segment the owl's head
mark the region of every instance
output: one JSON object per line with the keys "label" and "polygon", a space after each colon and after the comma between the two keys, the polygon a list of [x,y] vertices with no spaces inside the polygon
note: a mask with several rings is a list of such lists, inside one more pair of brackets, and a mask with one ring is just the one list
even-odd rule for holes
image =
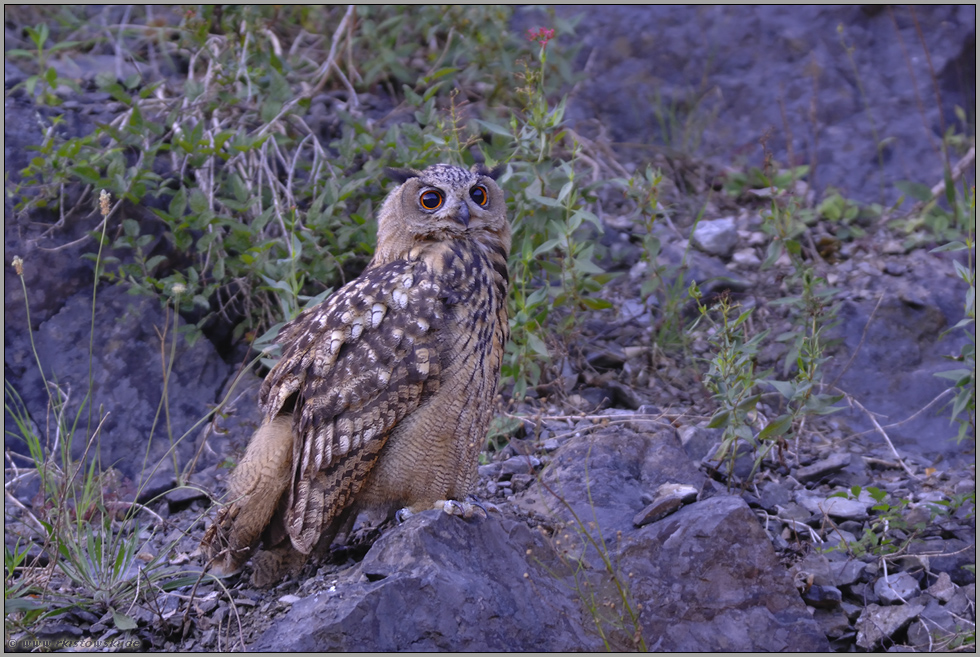
{"label": "owl's head", "polygon": [[463,240],[467,239],[493,246],[500,244],[509,252],[511,239],[510,227],[505,214],[506,204],[503,192],[494,180],[501,171],[476,164],[471,170],[451,165],[438,164],[421,171],[410,169],[386,169],[390,178],[402,183],[388,195],[379,212],[378,239],[375,262],[388,262],[403,257],[420,242]]}

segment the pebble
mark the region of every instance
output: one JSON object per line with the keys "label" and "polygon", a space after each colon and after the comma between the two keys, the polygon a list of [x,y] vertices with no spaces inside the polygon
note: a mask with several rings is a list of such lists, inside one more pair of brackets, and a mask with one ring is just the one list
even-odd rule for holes
{"label": "pebble", "polygon": [[850,464],[852,456],[848,453],[836,453],[825,459],[816,462],[812,464],[798,469],[793,472],[793,476],[801,483],[806,483],[812,481],[818,480],[829,474],[839,471]]}
{"label": "pebble", "polygon": [[882,577],[875,582],[874,590],[876,595],[883,601],[892,604],[900,602],[906,602],[920,591],[918,583],[912,576],[905,572],[891,574],[887,577]]}
{"label": "pebble", "polygon": [[302,599],[298,596],[291,594],[287,594],[279,598],[278,601],[284,604],[289,605],[294,604]]}
{"label": "pebble", "polygon": [[761,265],[761,261],[757,255],[754,248],[748,247],[749,248],[740,249],[734,252],[732,256],[732,263],[734,266],[748,269],[755,269]]}
{"label": "pebble", "polygon": [[[867,508],[874,502],[870,501],[855,500],[838,497],[825,497],[821,495],[815,495],[802,491],[798,491],[795,497],[795,501],[814,514],[826,514],[834,518],[856,520],[865,518],[867,514]],[[862,495],[866,494],[862,490]]]}
{"label": "pebble", "polygon": [[814,585],[802,594],[802,598],[807,605],[821,609],[834,609],[839,606],[842,600],[842,595],[840,590],[831,586]]}
{"label": "pebble", "polygon": [[665,484],[658,487],[652,502],[634,516],[633,521],[634,526],[641,527],[656,521],[674,512],[686,504],[696,500],[698,493],[698,489],[690,485],[678,484]]}
{"label": "pebble", "polygon": [[929,587],[926,591],[931,595],[945,604],[950,601],[954,595],[957,587],[953,584],[948,574],[942,571],[938,577],[936,582]]}
{"label": "pebble", "polygon": [[901,605],[882,607],[876,604],[869,604],[857,621],[857,645],[866,650],[872,650],[885,639],[889,639],[910,621],[921,613],[925,606],[921,602]]}
{"label": "pebble", "polygon": [[733,216],[712,220],[703,220],[699,222],[693,233],[693,242],[698,248],[707,253],[727,258],[732,252],[737,242],[738,238]]}

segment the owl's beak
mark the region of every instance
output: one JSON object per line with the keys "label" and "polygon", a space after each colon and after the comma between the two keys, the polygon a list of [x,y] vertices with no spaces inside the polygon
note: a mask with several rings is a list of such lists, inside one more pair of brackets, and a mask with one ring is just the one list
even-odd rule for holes
{"label": "owl's beak", "polygon": [[468,207],[465,201],[461,201],[456,215],[455,220],[461,223],[467,228],[471,217]]}

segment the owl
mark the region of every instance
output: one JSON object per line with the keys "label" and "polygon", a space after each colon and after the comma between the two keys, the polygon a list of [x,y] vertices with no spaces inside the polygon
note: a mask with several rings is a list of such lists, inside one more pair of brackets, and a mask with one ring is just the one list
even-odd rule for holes
{"label": "owl", "polygon": [[[509,280],[507,262],[512,239],[503,192],[494,180],[500,172],[478,165],[471,170],[439,163],[424,170],[390,169],[386,173],[400,184],[387,197],[379,211],[376,253],[364,272],[319,305],[302,313],[279,332],[282,357],[264,380],[258,397],[264,420],[229,479],[228,501],[204,536],[202,547],[215,572],[235,573],[252,556],[254,585],[266,586],[297,572],[311,554],[323,554],[338,533],[346,533],[361,510],[416,511],[465,497],[475,480],[478,455],[485,440],[509,332],[506,308]],[[265,550],[252,555],[261,538]]]}

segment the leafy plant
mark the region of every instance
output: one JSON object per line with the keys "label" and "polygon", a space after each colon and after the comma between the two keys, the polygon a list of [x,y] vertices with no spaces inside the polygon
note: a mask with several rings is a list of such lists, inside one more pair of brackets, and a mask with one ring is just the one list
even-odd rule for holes
{"label": "leafy plant", "polygon": [[[961,329],[967,341],[962,347],[959,355],[950,359],[961,363],[962,367],[936,374],[937,376],[953,381],[955,395],[951,403],[951,421],[959,424],[957,443],[969,437],[976,441],[976,331],[972,328],[975,324],[976,279],[975,260],[975,244],[971,230],[962,241],[955,241],[933,251],[967,251],[967,263],[953,262],[958,277],[966,283],[967,287],[964,304],[964,318],[942,335]],[[971,188],[968,197],[968,212],[975,218],[975,188]]]}
{"label": "leafy plant", "polygon": [[753,309],[746,310],[733,317],[740,307],[731,302],[727,295],[722,295],[713,308],[719,319],[714,319],[712,310],[700,303],[700,291],[692,284],[691,295],[698,300],[700,315],[698,322],[709,323],[709,341],[714,349],[702,381],[718,406],[707,427],[723,429],[721,446],[713,458],[721,463],[726,463],[729,483],[733,482],[736,460],[740,453],[739,445],[748,444],[756,456],[754,466],[746,481],[751,479],[769,449],[759,450],[767,436],[763,433],[756,437],[751,419],[756,413],[756,407],[762,396],[757,388],[768,373],[755,373],[755,359],[760,345],[769,331],[764,331],[749,338],[746,333],[746,323]]}

